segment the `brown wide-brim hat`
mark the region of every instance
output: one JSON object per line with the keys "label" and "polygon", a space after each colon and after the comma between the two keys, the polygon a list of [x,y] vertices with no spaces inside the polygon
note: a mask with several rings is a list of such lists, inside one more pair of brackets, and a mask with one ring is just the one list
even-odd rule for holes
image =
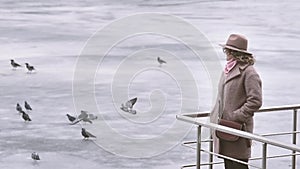
{"label": "brown wide-brim hat", "polygon": [[218,44],[224,48],[230,49],[236,51],[241,52],[251,55],[253,54],[249,52],[247,50],[248,41],[245,36],[237,34],[231,34],[228,39],[226,43],[227,44]]}

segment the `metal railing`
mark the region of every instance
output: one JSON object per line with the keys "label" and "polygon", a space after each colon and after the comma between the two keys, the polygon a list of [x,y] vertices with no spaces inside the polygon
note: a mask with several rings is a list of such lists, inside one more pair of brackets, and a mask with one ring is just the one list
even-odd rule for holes
{"label": "metal railing", "polygon": [[[262,164],[261,169],[267,169],[267,159],[270,158],[286,157],[291,156],[292,158],[292,169],[296,169],[296,156],[300,154],[300,147],[296,145],[297,141],[297,135],[300,131],[297,131],[297,110],[300,109],[300,104],[298,105],[290,105],[271,107],[262,108],[255,113],[269,112],[280,111],[293,110],[293,128],[291,132],[287,132],[273,133],[262,135],[254,134],[219,125],[214,123],[206,122],[201,121],[201,118],[210,116],[210,112],[194,113],[188,113],[176,116],[177,119],[183,121],[197,125],[197,141],[187,142],[183,143],[183,145],[192,148],[196,149],[196,164],[183,166],[182,168],[193,167],[200,169],[201,166],[208,165],[210,169],[212,169],[214,164],[219,164],[223,162],[213,162],[213,156],[216,156],[234,161],[251,166],[257,168],[261,168],[250,164],[230,157],[219,154],[213,152],[213,148],[212,139],[202,141],[201,136],[201,130],[203,126],[212,130],[216,130],[235,135],[256,141],[262,143],[263,147],[262,148],[262,158],[252,158],[249,160],[257,160],[262,159]],[[267,156],[267,145],[271,145],[292,151],[292,153],[290,154],[271,156]],[[292,144],[288,144],[268,138],[265,136],[285,135],[288,134],[292,134]],[[209,153],[209,162],[207,163],[201,164],[201,152]],[[209,151],[205,150],[201,148],[201,142],[209,142]],[[188,145],[196,143],[196,148]]]}

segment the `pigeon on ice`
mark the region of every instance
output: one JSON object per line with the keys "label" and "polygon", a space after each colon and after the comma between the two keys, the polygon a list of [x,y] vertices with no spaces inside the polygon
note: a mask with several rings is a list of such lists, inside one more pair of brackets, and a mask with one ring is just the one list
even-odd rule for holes
{"label": "pigeon on ice", "polygon": [[22,108],[19,103],[17,103],[16,108],[17,111],[21,113],[23,111]]}
{"label": "pigeon on ice", "polygon": [[39,153],[34,152],[31,154],[31,158],[36,161],[40,160],[40,158],[38,154]]}
{"label": "pigeon on ice", "polygon": [[76,119],[76,117],[74,117],[68,114],[65,115],[67,116],[69,121],[72,122],[74,122]]}
{"label": "pigeon on ice", "polygon": [[162,64],[166,64],[167,62],[163,60],[159,57],[157,57],[157,61],[158,61],[161,67]]}
{"label": "pigeon on ice", "polygon": [[26,121],[24,122],[28,121],[32,121],[29,116],[28,114],[23,111],[20,111],[21,114],[22,112],[22,118]]}
{"label": "pigeon on ice", "polygon": [[21,67],[21,65],[17,63],[12,59],[10,60],[11,62],[11,64],[13,68]]}
{"label": "pigeon on ice", "polygon": [[28,70],[28,72],[33,72],[31,71],[35,70],[34,66],[29,65],[29,63],[25,63],[26,67]]}
{"label": "pigeon on ice", "polygon": [[28,110],[32,110],[31,106],[26,102],[28,101],[25,101],[24,105],[25,103],[25,109]]}
{"label": "pigeon on ice", "polygon": [[134,98],[126,102],[124,106],[123,102],[120,108],[122,110],[125,112],[128,112],[132,114],[136,114],[136,110],[133,109],[133,107],[137,100],[137,97]]}
{"label": "pigeon on ice", "polygon": [[84,138],[84,139],[88,139],[90,137],[96,138],[97,137],[87,131],[85,130],[87,129],[83,128],[82,129],[81,133]]}

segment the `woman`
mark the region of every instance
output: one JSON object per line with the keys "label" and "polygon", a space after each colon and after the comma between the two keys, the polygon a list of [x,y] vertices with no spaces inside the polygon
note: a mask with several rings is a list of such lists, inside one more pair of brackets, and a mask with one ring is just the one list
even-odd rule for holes
{"label": "woman", "polygon": [[[216,122],[220,118],[231,121],[237,122],[244,125],[242,130],[253,133],[253,114],[262,106],[262,91],[260,78],[253,66],[255,62],[253,55],[247,51],[247,40],[244,36],[236,34],[231,34],[228,39],[225,45],[221,45],[226,56],[227,62],[225,69],[221,76],[218,92],[217,101],[211,115],[217,118],[212,117],[212,121]],[[214,139],[215,151],[220,154],[247,162],[251,154],[251,141],[241,137],[236,141],[226,141],[215,137]],[[230,160],[224,159],[225,169],[248,169],[248,166],[240,163],[235,162]]]}

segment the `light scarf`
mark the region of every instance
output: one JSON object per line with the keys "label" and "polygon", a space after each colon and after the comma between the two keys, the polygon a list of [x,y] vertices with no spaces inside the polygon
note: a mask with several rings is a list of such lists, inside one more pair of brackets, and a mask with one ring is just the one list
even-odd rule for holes
{"label": "light scarf", "polygon": [[225,74],[227,74],[233,69],[237,62],[233,57],[232,59],[228,60],[226,66],[225,67],[225,71],[224,69]]}

